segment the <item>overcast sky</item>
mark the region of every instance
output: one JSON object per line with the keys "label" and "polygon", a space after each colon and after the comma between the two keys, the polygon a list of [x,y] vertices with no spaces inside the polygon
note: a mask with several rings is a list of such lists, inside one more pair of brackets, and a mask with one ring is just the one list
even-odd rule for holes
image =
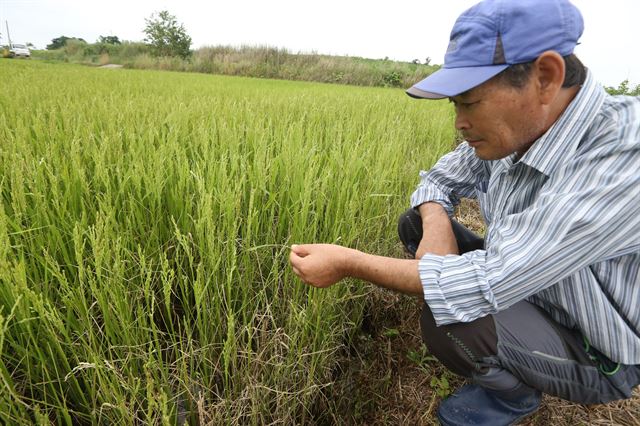
{"label": "overcast sky", "polygon": [[[5,20],[8,24],[12,42],[29,42],[42,49],[57,36],[80,37],[92,43],[101,35],[116,35],[122,40],[142,41],[145,19],[155,12],[166,9],[183,24],[192,38],[194,48],[206,45],[265,45],[286,48],[293,52],[310,52],[403,60],[432,58],[432,63],[442,64],[451,27],[460,13],[478,1],[474,0],[406,0],[396,1],[329,0],[315,1],[293,0],[234,0],[201,2],[193,0],[116,0],[104,1],[82,0],[0,0],[0,43],[7,43]],[[640,84],[640,59],[638,43],[640,39],[640,0],[573,0],[584,15],[585,31],[576,52],[585,64],[592,69],[597,79],[605,85],[616,85],[627,78],[634,84]]]}

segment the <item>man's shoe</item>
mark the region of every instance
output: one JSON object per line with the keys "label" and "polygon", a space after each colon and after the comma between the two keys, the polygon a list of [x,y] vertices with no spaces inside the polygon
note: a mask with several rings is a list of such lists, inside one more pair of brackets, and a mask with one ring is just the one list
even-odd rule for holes
{"label": "man's shoe", "polygon": [[475,384],[463,386],[440,404],[437,414],[438,419],[443,426],[460,426],[464,425],[485,426],[511,425],[533,413],[539,408],[542,393],[522,383],[511,391],[493,391]]}

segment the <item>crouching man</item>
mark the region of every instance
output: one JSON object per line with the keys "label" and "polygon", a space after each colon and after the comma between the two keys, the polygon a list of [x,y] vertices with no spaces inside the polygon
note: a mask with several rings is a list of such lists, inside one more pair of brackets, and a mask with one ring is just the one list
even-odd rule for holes
{"label": "crouching man", "polygon": [[[632,388],[640,383],[640,145],[640,98],[608,96],[573,53],[584,26],[580,12],[567,0],[485,0],[463,13],[453,26],[443,68],[406,91],[414,98],[434,99],[449,98],[456,110],[455,126],[466,140],[427,172],[422,172],[419,186],[411,197],[412,207],[399,218],[400,239],[416,260],[386,258],[335,245],[311,244],[293,246],[289,257],[293,270],[307,284],[325,288],[347,277],[359,278],[390,289],[422,297],[425,302],[420,323],[424,340],[431,353],[453,372],[471,379],[472,384],[462,387],[440,405],[437,416],[443,425],[508,425],[532,413],[540,406],[541,392],[588,405],[631,397]],[[477,198],[488,230],[482,239],[451,219],[454,207],[462,197]]]}

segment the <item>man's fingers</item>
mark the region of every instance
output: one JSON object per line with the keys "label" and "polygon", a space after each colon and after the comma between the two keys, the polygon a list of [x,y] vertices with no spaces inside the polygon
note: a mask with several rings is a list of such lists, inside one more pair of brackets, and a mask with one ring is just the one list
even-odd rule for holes
{"label": "man's fingers", "polygon": [[293,272],[294,272],[299,279],[303,282],[307,284],[310,284],[303,275],[300,270],[295,267],[292,267]]}
{"label": "man's fingers", "polygon": [[290,253],[289,258],[290,262],[293,267],[299,267],[300,262],[302,262],[303,256],[300,256],[299,254],[292,250]]}
{"label": "man's fingers", "polygon": [[298,255],[293,249],[293,246],[292,248],[292,252],[291,250],[289,258],[291,265],[292,269],[297,276],[304,280],[302,276],[301,267],[302,263],[304,262],[303,257]]}
{"label": "man's fingers", "polygon": [[296,254],[296,255],[300,257],[304,257],[308,255],[309,253],[307,249],[304,245],[297,245],[295,244],[291,246],[291,248],[292,252]]}

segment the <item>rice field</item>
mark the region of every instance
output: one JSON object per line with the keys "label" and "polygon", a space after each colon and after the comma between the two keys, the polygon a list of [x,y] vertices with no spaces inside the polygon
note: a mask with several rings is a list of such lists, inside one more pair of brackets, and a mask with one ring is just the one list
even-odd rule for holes
{"label": "rice field", "polygon": [[380,254],[397,255],[396,218],[408,205],[420,169],[427,168],[449,149],[454,139],[453,111],[444,103],[411,100],[399,89],[370,88],[167,72],[98,69],[66,64],[3,60],[0,67],[0,424],[35,424],[282,424],[322,422],[323,414],[313,408],[332,382],[338,357],[357,328],[367,305],[369,285],[355,280],[321,291],[298,282],[288,265],[288,249],[292,243],[333,242]]}

